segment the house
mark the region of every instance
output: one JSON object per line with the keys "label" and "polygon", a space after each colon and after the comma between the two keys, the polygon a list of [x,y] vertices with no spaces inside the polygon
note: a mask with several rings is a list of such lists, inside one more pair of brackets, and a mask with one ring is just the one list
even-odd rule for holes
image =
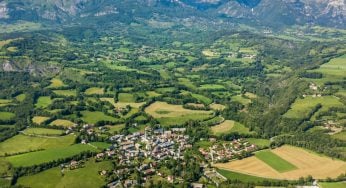
{"label": "house", "polygon": [[200,183],[191,183],[192,188],[204,188],[204,185]]}

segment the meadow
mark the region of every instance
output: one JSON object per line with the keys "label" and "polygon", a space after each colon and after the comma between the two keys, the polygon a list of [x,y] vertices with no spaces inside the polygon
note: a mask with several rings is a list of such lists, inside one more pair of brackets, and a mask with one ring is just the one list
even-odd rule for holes
{"label": "meadow", "polygon": [[15,136],[0,143],[0,155],[11,154],[26,152],[43,149],[52,149],[57,148],[66,147],[74,143],[75,139],[76,138],[72,135],[57,137],[50,137],[32,136],[28,136],[19,134]]}
{"label": "meadow", "polygon": [[50,125],[65,127],[71,127],[75,125],[76,124],[68,120],[61,119],[57,119],[50,123]]}
{"label": "meadow", "polygon": [[316,105],[321,104],[322,108],[317,112],[314,114],[316,115],[320,112],[326,111],[331,107],[342,107],[343,105],[339,100],[339,99],[333,96],[328,96],[316,97],[308,96],[304,98],[303,99],[299,98],[291,105],[291,109],[284,114],[285,117],[290,118],[294,118],[301,119],[307,117],[308,115],[311,111]]}
{"label": "meadow", "polygon": [[94,124],[95,124],[100,121],[109,121],[114,122],[118,121],[118,119],[104,114],[103,112],[95,111],[94,112],[90,111],[83,111],[81,112],[82,116],[82,120],[87,123]]}
{"label": "meadow", "polygon": [[69,187],[103,187],[106,183],[105,178],[99,175],[99,171],[111,169],[112,164],[108,161],[102,162],[97,163],[90,160],[85,163],[85,167],[73,170],[64,170],[64,176],[61,175],[61,171],[59,167],[56,167],[39,173],[34,175],[21,177],[18,181],[16,185],[41,188],[48,187],[54,187],[58,188]]}
{"label": "meadow", "polygon": [[40,125],[49,119],[51,119],[49,117],[39,116],[35,116],[32,118],[32,122],[37,124]]}
{"label": "meadow", "polygon": [[52,83],[47,87],[50,88],[57,88],[66,86],[60,78],[52,78],[50,82]]}
{"label": "meadow", "polygon": [[104,90],[103,88],[95,87],[90,87],[92,88],[88,88],[85,92],[86,95],[100,95],[104,94]]}
{"label": "meadow", "polygon": [[37,103],[35,105],[36,108],[45,108],[52,104],[53,101],[52,100],[49,96],[42,96],[37,99]]}
{"label": "meadow", "polygon": [[35,135],[54,136],[59,136],[65,132],[62,130],[55,129],[39,128],[28,128],[24,130],[23,131],[24,134]]}
{"label": "meadow", "polygon": [[87,151],[94,151],[98,150],[93,147],[88,145],[77,144],[75,145],[68,146],[66,147],[54,148],[41,151],[32,152],[13,156],[7,157],[5,157],[6,160],[11,163],[14,167],[18,167],[21,166],[26,167],[40,164],[49,162],[55,160],[62,159],[74,156],[82,152]]}
{"label": "meadow", "polygon": [[219,124],[212,127],[211,128],[211,129],[213,133],[213,134],[218,135],[230,132],[234,126],[235,122],[230,120],[227,120]]}
{"label": "meadow", "polygon": [[0,112],[0,120],[3,120],[7,121],[5,120],[10,120],[14,118],[15,116],[15,114],[10,112]]}
{"label": "meadow", "polygon": [[54,93],[58,95],[65,96],[77,96],[76,90],[53,90]]}
{"label": "meadow", "polygon": [[134,96],[132,94],[128,93],[119,93],[118,100],[120,102],[128,103],[132,103],[136,102]]}
{"label": "meadow", "polygon": [[289,171],[279,172],[266,163],[254,156],[240,160],[230,162],[226,163],[215,164],[215,166],[221,169],[227,170],[259,177],[274,179],[281,179],[296,180],[301,177],[305,177],[309,175],[315,178],[320,179],[325,179],[328,177],[335,178],[346,171],[346,162],[319,155],[313,152],[304,149],[286,145],[272,150],[270,151],[290,164],[294,165],[297,169],[293,169]]}
{"label": "meadow", "polygon": [[345,188],[346,186],[346,182],[321,182],[317,184],[322,188]]}

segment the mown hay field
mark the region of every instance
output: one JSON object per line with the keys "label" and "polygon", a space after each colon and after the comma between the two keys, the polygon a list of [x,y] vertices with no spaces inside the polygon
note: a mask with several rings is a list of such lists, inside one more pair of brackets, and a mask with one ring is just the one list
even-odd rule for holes
{"label": "mown hay field", "polygon": [[335,178],[346,171],[346,162],[341,161],[332,159],[328,157],[322,156],[307,150],[300,148],[286,145],[270,151],[272,152],[293,165],[298,168],[296,169],[280,173],[264,162],[256,157],[255,156],[244,159],[226,163],[215,164],[215,166],[221,169],[228,170],[236,172],[255,176],[268,178],[275,179],[283,179],[294,180],[310,175],[318,179],[324,179],[328,177]]}

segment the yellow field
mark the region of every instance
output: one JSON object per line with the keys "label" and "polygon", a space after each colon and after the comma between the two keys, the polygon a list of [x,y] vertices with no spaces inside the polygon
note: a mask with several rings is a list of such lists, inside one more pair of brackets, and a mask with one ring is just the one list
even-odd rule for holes
{"label": "yellow field", "polygon": [[227,120],[222,123],[215,126],[211,127],[211,129],[214,134],[218,134],[225,133],[231,131],[233,127],[235,122],[230,120]]}
{"label": "yellow field", "polygon": [[310,175],[317,179],[324,179],[328,177],[335,178],[341,174],[346,172],[346,162],[338,160],[334,160],[330,158],[319,155],[301,148],[294,147],[290,146],[285,146],[272,150],[272,152],[297,167],[298,169],[286,172],[280,173],[276,171],[268,165],[257,158],[256,157],[252,157],[241,160],[231,162],[222,164],[215,164],[216,167],[223,169],[246,174],[262,177],[276,179],[284,179],[293,180]]}
{"label": "yellow field", "polygon": [[140,103],[123,102],[119,102],[115,103],[113,98],[100,98],[101,101],[106,101],[110,103],[115,107],[119,108],[126,107],[128,105],[134,108],[138,108],[142,106],[143,104],[144,106],[144,102]]}
{"label": "yellow field", "polygon": [[223,110],[227,107],[221,104],[212,103],[214,104],[210,104],[209,107],[214,110]]}
{"label": "yellow field", "polygon": [[186,109],[181,105],[172,105],[165,102],[156,102],[152,104],[145,109],[145,112],[149,114],[155,118],[171,117],[184,116],[182,115],[193,114],[210,114],[211,112],[212,111],[193,110]]}
{"label": "yellow field", "polygon": [[49,118],[50,117],[36,116],[32,118],[32,121],[37,124],[39,125],[48,120]]}
{"label": "yellow field", "polygon": [[76,124],[68,120],[58,119],[50,123],[50,125],[60,126],[67,127],[71,127],[75,125]]}
{"label": "yellow field", "polygon": [[50,82],[52,83],[47,87],[50,88],[56,88],[65,86],[65,84],[58,78],[53,78]]}

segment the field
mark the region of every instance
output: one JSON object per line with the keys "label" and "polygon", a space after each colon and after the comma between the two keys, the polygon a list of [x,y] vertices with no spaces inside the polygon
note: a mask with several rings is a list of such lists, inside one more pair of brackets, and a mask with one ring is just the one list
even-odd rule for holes
{"label": "field", "polygon": [[321,186],[321,188],[345,188],[346,186],[346,182],[321,182],[323,183],[318,183],[319,186]]}
{"label": "field", "polygon": [[212,99],[209,98],[199,94],[191,94],[192,96],[193,97],[197,99],[198,101],[208,105],[209,104],[213,102]]}
{"label": "field", "polygon": [[346,131],[342,131],[342,132],[332,135],[332,137],[339,140],[346,141]]}
{"label": "field", "polygon": [[118,100],[120,102],[131,103],[135,102],[134,96],[132,94],[128,93],[119,93]]}
{"label": "field", "polygon": [[97,94],[95,95],[100,95],[104,94],[104,92],[103,88],[95,87],[90,87],[92,88],[88,88],[85,92],[86,95],[92,95]]}
{"label": "field", "polygon": [[235,123],[232,129],[231,128],[231,132],[238,132],[240,134],[252,134],[255,132],[250,132],[249,129],[242,124],[238,122],[235,122]]}
{"label": "field", "polygon": [[76,90],[53,90],[54,93],[58,95],[67,96],[76,96],[77,95]]}
{"label": "field", "polygon": [[199,89],[204,90],[222,90],[226,88],[222,85],[214,84],[203,84],[205,85],[201,85],[199,88]]}
{"label": "field", "polygon": [[210,104],[209,107],[214,110],[223,110],[227,107],[221,104],[212,103],[214,104]]}
{"label": "field", "polygon": [[65,84],[58,78],[53,78],[50,82],[52,83],[47,87],[50,88],[57,88],[65,86]]}
{"label": "field", "polygon": [[95,151],[97,150],[93,147],[88,145],[77,144],[71,146],[60,148],[47,149],[47,150],[40,151],[28,153],[7,157],[5,159],[10,162],[13,166],[17,167],[21,166],[25,167],[26,166],[31,166],[40,164],[48,162],[55,160],[71,157],[80,153],[84,151]]}
{"label": "field", "polygon": [[64,131],[55,129],[39,128],[28,128],[23,131],[25,134],[34,135],[39,135],[54,136],[58,136],[64,133]]}
{"label": "field", "polygon": [[284,146],[270,151],[272,152],[284,160],[288,162],[297,167],[297,169],[286,172],[281,173],[272,168],[261,160],[254,156],[241,160],[220,164],[216,164],[215,166],[225,170],[229,170],[254,176],[276,179],[287,179],[292,180],[311,175],[315,178],[320,179],[324,179],[328,177],[335,178],[346,171],[346,162],[341,161],[332,159],[327,157],[321,156],[312,152],[300,148],[289,146]]}
{"label": "field", "polygon": [[150,115],[157,119],[162,125],[166,126],[183,124],[188,121],[191,120],[202,120],[206,119],[210,117],[212,113],[211,111],[191,110],[183,108],[181,105],[172,105],[165,102],[156,102],[148,106],[145,110],[145,112]]}
{"label": "field", "polygon": [[15,97],[17,101],[18,100],[19,102],[23,102],[25,100],[26,96],[25,94],[20,94]]}
{"label": "field", "polygon": [[277,171],[281,173],[284,172],[291,171],[298,168],[294,166],[294,165],[286,161],[280,157],[269,150],[266,150],[258,152],[255,155],[257,158],[264,162],[271,167]]}
{"label": "field", "polygon": [[94,124],[100,121],[107,121],[116,122],[117,120],[116,118],[109,116],[105,115],[103,112],[93,111],[95,112],[87,111],[82,111],[81,113],[83,117],[82,118],[83,121],[87,123]]}
{"label": "field", "polygon": [[346,60],[346,55],[330,60],[331,61],[327,63],[322,65],[319,69],[313,70],[311,71],[314,72],[318,72],[323,74],[323,78],[321,79],[315,79],[313,80],[320,84],[322,83],[320,82],[324,83],[328,81],[338,81],[342,80],[345,76],[346,66],[345,62]]}
{"label": "field", "polygon": [[227,120],[222,123],[212,127],[211,129],[213,133],[213,134],[218,135],[225,133],[227,133],[231,131],[234,126],[235,122],[230,120]]}
{"label": "field", "polygon": [[49,106],[51,103],[52,105],[52,101],[50,97],[48,96],[41,97],[43,96],[39,97],[36,104],[34,105],[38,108],[45,108]]}
{"label": "field", "polygon": [[0,143],[0,155],[11,154],[26,152],[34,150],[43,149],[57,148],[66,147],[74,143],[75,137],[71,135],[67,136],[57,137],[41,137],[31,136],[21,135],[17,135]]}
{"label": "field", "polygon": [[218,169],[217,171],[222,175],[228,179],[231,180],[238,180],[244,182],[258,182],[268,180],[268,179],[244,174],[239,173],[226,170]]}
{"label": "field", "polygon": [[10,112],[0,112],[0,120],[10,120],[15,117],[15,114]]}
{"label": "field", "polygon": [[32,122],[38,124],[39,125],[43,123],[49,119],[51,118],[47,117],[39,116],[35,116],[32,118]]}
{"label": "field", "polygon": [[12,100],[4,99],[0,99],[0,107],[5,106],[7,106],[11,104]]}
{"label": "field", "polygon": [[328,96],[318,97],[314,98],[310,96],[307,97],[301,100],[300,98],[295,101],[292,105],[290,110],[284,114],[285,117],[292,118],[297,118],[299,119],[307,117],[308,115],[311,111],[317,104],[321,104],[323,106],[322,107],[316,114],[323,111],[327,111],[330,107],[342,107],[343,105],[339,100],[339,99],[333,96]]}
{"label": "field", "polygon": [[254,144],[259,147],[263,148],[264,147],[269,147],[270,145],[270,140],[264,139],[250,138],[245,139],[249,142],[249,143]]}
{"label": "field", "polygon": [[103,187],[106,183],[105,179],[97,173],[102,170],[109,170],[111,166],[111,163],[107,161],[103,162],[96,163],[91,161],[85,163],[85,167],[73,170],[64,170],[64,176],[61,175],[61,171],[59,167],[56,167],[39,173],[34,175],[21,177],[18,181],[16,185],[21,185],[25,187],[35,187],[39,188],[48,187],[54,187],[58,188],[69,187]]}
{"label": "field", "polygon": [[49,124],[52,125],[66,127],[71,127],[75,125],[76,124],[68,120],[58,119],[56,120],[55,120]]}
{"label": "field", "polygon": [[118,108],[125,107],[128,105],[134,108],[138,108],[144,104],[144,103],[127,102],[117,102],[116,104],[113,98],[100,98],[101,101],[106,101],[112,104],[113,106]]}

